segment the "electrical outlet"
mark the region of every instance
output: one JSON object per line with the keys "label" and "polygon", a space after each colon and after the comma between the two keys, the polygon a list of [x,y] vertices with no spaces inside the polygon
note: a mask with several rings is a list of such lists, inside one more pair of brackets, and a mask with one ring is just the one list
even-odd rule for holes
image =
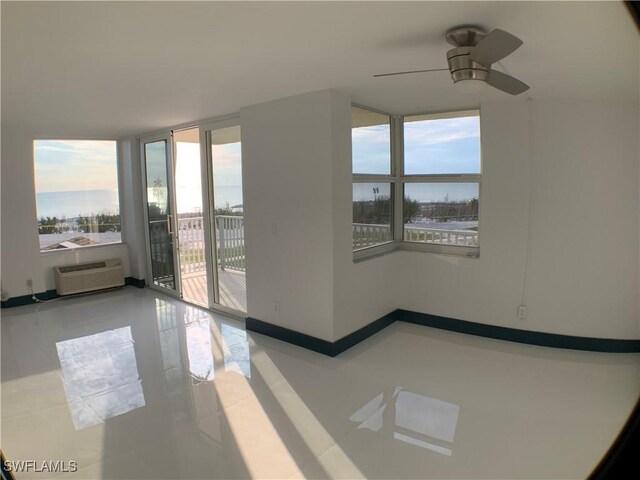
{"label": "electrical outlet", "polygon": [[33,285],[32,279],[27,279],[26,283],[28,287],[32,287]]}
{"label": "electrical outlet", "polygon": [[519,305],[517,313],[518,318],[523,319],[525,319],[527,315],[527,309],[526,305]]}
{"label": "electrical outlet", "polygon": [[275,302],[274,303],[274,312],[276,313],[280,313],[280,305],[278,301],[277,301]]}

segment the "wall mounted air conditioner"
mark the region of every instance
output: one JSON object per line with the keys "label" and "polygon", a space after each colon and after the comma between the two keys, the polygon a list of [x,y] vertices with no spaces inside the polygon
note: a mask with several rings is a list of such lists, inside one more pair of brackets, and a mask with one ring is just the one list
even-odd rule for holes
{"label": "wall mounted air conditioner", "polygon": [[122,286],[125,284],[124,277],[124,271],[121,260],[117,259],[108,260],[76,265],[54,267],[54,272],[57,294],[63,296],[77,293],[93,291]]}

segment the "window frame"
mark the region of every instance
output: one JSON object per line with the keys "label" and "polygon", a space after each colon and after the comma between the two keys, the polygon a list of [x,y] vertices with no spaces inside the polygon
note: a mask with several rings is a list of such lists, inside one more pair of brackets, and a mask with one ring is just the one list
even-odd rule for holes
{"label": "window frame", "polygon": [[[393,185],[393,197],[392,240],[378,245],[367,247],[353,251],[353,261],[358,262],[368,258],[384,255],[398,249],[412,251],[418,251],[463,256],[469,258],[479,258],[481,239],[482,183],[482,139],[481,108],[431,113],[415,113],[403,115],[396,115],[357,104],[351,106],[389,116],[390,120],[390,140],[391,150],[390,155],[391,169],[391,175],[352,174],[352,183],[379,182],[389,183]],[[474,183],[478,185],[478,247],[405,241],[404,236],[403,212],[404,192],[404,186],[408,183]],[[480,121],[480,171],[476,174],[404,174],[404,122],[406,117],[422,116],[425,120],[455,118],[477,116]]]}
{"label": "window frame", "polygon": [[419,116],[427,120],[458,118],[477,116],[481,120],[481,113],[479,108],[466,110],[434,113],[421,113],[401,116],[401,143],[400,162],[402,166],[402,173],[399,179],[404,197],[404,184],[409,183],[471,183],[478,184],[478,246],[474,247],[458,245],[447,245],[431,243],[412,242],[404,240],[404,226],[402,222],[398,222],[402,232],[402,248],[409,250],[426,251],[430,252],[454,254],[478,258],[480,249],[481,224],[480,220],[482,188],[482,153],[481,124],[480,128],[480,165],[479,174],[404,174],[404,124],[405,118]]}
{"label": "window frame", "polygon": [[[35,222],[40,256],[59,255],[69,254],[90,249],[98,249],[124,245],[126,244],[126,235],[122,212],[123,196],[123,176],[120,160],[120,141],[115,138],[75,137],[50,137],[45,135],[31,138],[32,152],[33,178],[33,192],[35,205],[36,209],[35,214]],[[103,243],[95,245],[78,246],[78,247],[62,249],[44,250],[40,247],[40,242],[38,228],[39,217],[37,200],[36,179],[36,141],[73,141],[77,142],[84,141],[115,142],[115,159],[116,177],[118,192],[117,196],[118,200],[118,210],[120,218],[120,240],[116,242]]]}
{"label": "window frame", "polygon": [[352,161],[352,187],[351,208],[353,212],[353,185],[357,183],[389,183],[392,191],[392,194],[390,199],[392,203],[391,208],[392,212],[391,225],[391,240],[375,245],[361,248],[356,250],[352,250],[354,261],[382,254],[393,250],[397,248],[397,227],[396,229],[397,207],[398,185],[397,181],[399,172],[396,160],[397,138],[393,130],[397,128],[397,116],[390,113],[357,104],[352,104],[351,108],[357,108],[374,113],[383,115],[389,118],[390,136],[390,149],[389,153],[390,171],[388,175],[378,174],[353,173],[353,158]]}

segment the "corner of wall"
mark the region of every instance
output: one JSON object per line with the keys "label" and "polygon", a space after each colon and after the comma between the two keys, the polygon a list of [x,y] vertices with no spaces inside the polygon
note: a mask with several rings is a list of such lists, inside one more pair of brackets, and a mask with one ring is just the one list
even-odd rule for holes
{"label": "corner of wall", "polygon": [[[248,307],[249,316],[268,323],[329,341],[333,340],[333,300],[332,289],[333,259],[331,185],[331,91],[323,90],[241,108],[244,195],[245,201],[246,252],[249,266],[247,273]],[[276,312],[274,302],[280,302]]]}
{"label": "corner of wall", "polygon": [[142,197],[142,178],[138,139],[132,135],[118,139],[118,156],[121,206],[120,210],[123,230],[123,240],[127,247],[131,276],[137,279],[144,279],[146,275],[146,253]]}

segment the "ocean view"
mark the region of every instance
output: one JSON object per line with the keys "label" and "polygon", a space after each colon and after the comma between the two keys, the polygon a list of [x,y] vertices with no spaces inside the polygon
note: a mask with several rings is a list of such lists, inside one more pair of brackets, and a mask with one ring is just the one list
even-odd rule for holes
{"label": "ocean view", "polygon": [[54,192],[39,192],[36,196],[38,218],[45,217],[63,217],[72,218],[81,215],[86,216],[92,214],[109,212],[114,213],[119,213],[118,202],[118,189],[106,189],[104,190],[70,191]]}
{"label": "ocean view", "polygon": [[243,197],[242,186],[215,186],[215,196],[214,200],[217,208],[224,207],[227,202],[231,207],[243,204]]}
{"label": "ocean view", "polygon": [[[99,190],[52,192],[39,192],[36,196],[38,218],[45,217],[72,218],[80,215],[87,216],[91,214],[110,212],[115,213],[119,212],[118,203],[118,189],[105,189]],[[231,206],[242,204],[242,186],[218,186],[216,188],[215,201],[217,206],[222,207],[227,203]],[[193,211],[201,202],[191,201],[187,195],[182,195],[186,202],[180,202],[180,189],[178,195],[178,209],[180,214]]]}

